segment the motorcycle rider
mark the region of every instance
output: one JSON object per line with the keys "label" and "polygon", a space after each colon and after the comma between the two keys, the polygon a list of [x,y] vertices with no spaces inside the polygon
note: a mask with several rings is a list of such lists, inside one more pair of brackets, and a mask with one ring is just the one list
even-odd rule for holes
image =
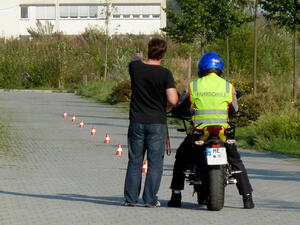
{"label": "motorcycle rider", "polygon": [[[227,128],[228,126],[229,114],[238,112],[238,108],[236,92],[232,84],[220,77],[222,73],[224,64],[220,56],[214,52],[207,52],[199,61],[198,70],[199,79],[193,81],[186,87],[177,104],[172,110],[172,114],[180,114],[191,105],[193,113],[192,119],[194,122],[194,127],[202,123],[197,129],[200,129],[208,125],[221,125]],[[181,192],[184,188],[185,175],[184,172],[191,156],[192,143],[189,138],[185,138],[179,147],[176,153],[172,180],[171,184],[172,194],[170,201],[168,202],[168,206],[173,207],[181,207]],[[235,144],[225,144],[228,161],[234,171],[243,171],[240,173],[236,174],[238,193],[243,196],[244,208],[249,209],[254,208],[254,205],[252,197],[252,188],[244,165],[238,152]]]}

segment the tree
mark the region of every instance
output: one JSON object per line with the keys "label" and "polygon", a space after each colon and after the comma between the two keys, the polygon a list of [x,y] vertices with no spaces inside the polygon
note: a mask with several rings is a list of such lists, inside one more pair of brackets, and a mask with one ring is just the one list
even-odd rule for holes
{"label": "tree", "polygon": [[214,34],[216,38],[225,39],[226,41],[226,78],[228,81],[229,77],[230,53],[229,39],[235,27],[239,27],[244,23],[250,21],[250,19],[244,12],[243,8],[244,2],[236,0],[216,0],[208,2],[207,8],[212,16],[213,20],[212,29]]}
{"label": "tree", "polygon": [[[173,9],[164,9],[167,15],[168,21],[167,27],[162,29],[167,35],[177,42],[184,43],[189,45],[193,43],[197,39],[200,37],[201,41],[201,54],[203,51],[204,41],[211,38],[211,26],[212,22],[210,17],[209,12],[206,7],[210,0],[176,0],[177,4],[179,10]],[[191,79],[190,68],[189,70],[188,79]],[[189,62],[191,61],[191,54],[189,50]],[[189,68],[191,67],[190,62],[189,64]]]}
{"label": "tree", "polygon": [[258,12],[258,8],[260,0],[239,0],[240,5],[244,6],[244,10],[249,12],[250,18],[251,16],[253,21],[254,39],[253,58],[253,94],[256,95],[256,91],[257,87],[256,83],[257,77],[257,49],[258,31],[257,20]]}
{"label": "tree", "polygon": [[[105,81],[107,77],[108,65],[108,44],[110,36],[110,32],[109,27],[110,29],[111,10],[112,5],[110,1],[108,0],[106,0],[105,17],[105,62],[104,67],[104,79]],[[100,14],[102,14],[101,11]]]}
{"label": "tree", "polygon": [[254,38],[253,61],[253,94],[256,95],[256,91],[257,87],[256,88],[257,73],[256,75],[257,69],[257,39],[258,34],[257,21],[257,10],[259,2],[259,0],[254,0],[254,12],[253,16],[254,26]]}
{"label": "tree", "polygon": [[227,73],[226,77],[228,80],[229,74],[229,37],[235,26],[239,26],[248,19],[243,12],[241,7],[239,1],[235,0],[178,0],[176,1],[181,9],[179,13],[174,10],[165,10],[168,17],[168,26],[162,30],[168,33],[166,34],[176,41],[183,43],[193,43],[195,39],[200,37],[201,43],[201,54],[203,54],[204,41],[210,41],[216,38],[226,39],[227,55]]}
{"label": "tree", "polygon": [[297,66],[297,28],[299,28],[300,22],[300,0],[261,0],[261,5],[264,11],[265,11],[264,16],[269,20],[271,20],[281,27],[286,27],[293,32],[294,37],[293,44],[294,55],[293,56],[294,60],[293,77],[293,98],[295,102],[297,98],[297,70],[296,72]]}

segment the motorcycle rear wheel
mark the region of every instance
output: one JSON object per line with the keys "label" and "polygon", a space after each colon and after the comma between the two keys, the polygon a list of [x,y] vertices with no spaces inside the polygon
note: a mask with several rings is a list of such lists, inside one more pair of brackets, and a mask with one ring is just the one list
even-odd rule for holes
{"label": "motorcycle rear wheel", "polygon": [[225,183],[225,166],[212,166],[214,167],[209,167],[208,182],[209,180],[209,195],[207,205],[208,210],[213,211],[218,211],[222,209],[224,205],[224,201]]}

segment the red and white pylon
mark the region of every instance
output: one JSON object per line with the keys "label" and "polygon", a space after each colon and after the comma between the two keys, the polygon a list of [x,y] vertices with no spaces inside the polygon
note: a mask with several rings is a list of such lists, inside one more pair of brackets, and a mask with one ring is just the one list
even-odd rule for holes
{"label": "red and white pylon", "polygon": [[79,126],[79,128],[84,128],[85,126],[83,120],[81,120]]}
{"label": "red and white pylon", "polygon": [[142,172],[142,173],[147,174],[148,168],[148,160],[145,160],[143,165]]}
{"label": "red and white pylon", "polygon": [[63,116],[66,120],[67,116],[68,116],[66,111],[65,110]]}
{"label": "red and white pylon", "polygon": [[116,153],[117,156],[122,156],[123,155],[123,151],[122,146],[121,144],[118,144],[118,147]]}
{"label": "red and white pylon", "polygon": [[95,126],[92,126],[91,136],[92,135],[96,135],[96,130]]}
{"label": "red and white pylon", "polygon": [[110,144],[111,142],[110,138],[110,134],[108,133],[106,133],[106,135],[104,143],[106,144]]}
{"label": "red and white pylon", "polygon": [[74,113],[72,117],[72,122],[76,122],[76,117]]}

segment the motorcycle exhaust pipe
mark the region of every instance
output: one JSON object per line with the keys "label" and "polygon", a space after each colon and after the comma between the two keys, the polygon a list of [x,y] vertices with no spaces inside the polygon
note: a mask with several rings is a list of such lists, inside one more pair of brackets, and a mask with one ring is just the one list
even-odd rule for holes
{"label": "motorcycle exhaust pipe", "polygon": [[228,144],[235,144],[236,142],[236,140],[234,139],[229,139],[225,142]]}
{"label": "motorcycle exhaust pipe", "polygon": [[196,146],[197,145],[201,145],[200,146],[204,144],[205,142],[203,140],[199,140],[194,142]]}
{"label": "motorcycle exhaust pipe", "polygon": [[227,180],[227,184],[237,184],[237,180],[234,178],[230,178]]}

